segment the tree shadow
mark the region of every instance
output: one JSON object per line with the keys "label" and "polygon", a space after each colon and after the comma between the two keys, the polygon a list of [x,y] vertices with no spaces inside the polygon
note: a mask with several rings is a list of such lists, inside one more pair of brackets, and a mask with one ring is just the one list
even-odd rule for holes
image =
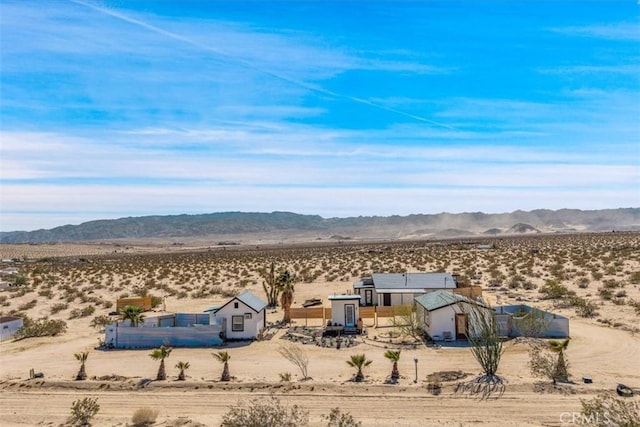
{"label": "tree shadow", "polygon": [[467,395],[481,400],[498,399],[503,396],[506,389],[506,380],[499,376],[495,375],[481,375],[471,380],[457,383],[454,388],[454,394]]}

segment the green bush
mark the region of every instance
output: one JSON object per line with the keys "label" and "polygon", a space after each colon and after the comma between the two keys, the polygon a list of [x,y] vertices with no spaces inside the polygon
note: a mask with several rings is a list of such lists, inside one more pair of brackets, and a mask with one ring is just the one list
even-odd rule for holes
{"label": "green bush", "polygon": [[64,334],[67,329],[67,324],[62,320],[52,320],[45,318],[34,320],[26,316],[23,319],[23,326],[18,330],[14,336],[15,340],[19,340],[32,337],[53,336]]}
{"label": "green bush", "polygon": [[296,405],[289,408],[281,404],[279,398],[272,397],[268,400],[256,398],[251,400],[247,406],[238,405],[231,408],[223,417],[221,427],[295,427],[308,425],[309,420],[307,411]]}
{"label": "green bush", "polygon": [[69,424],[76,426],[91,426],[90,422],[97,414],[99,412],[100,406],[97,402],[97,398],[82,398],[84,399],[74,401],[71,407],[71,415],[69,419]]}

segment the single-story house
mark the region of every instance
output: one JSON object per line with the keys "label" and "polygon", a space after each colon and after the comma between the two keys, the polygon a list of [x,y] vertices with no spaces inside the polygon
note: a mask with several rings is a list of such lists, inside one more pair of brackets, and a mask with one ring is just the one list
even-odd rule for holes
{"label": "single-story house", "polygon": [[145,318],[143,323],[137,327],[132,327],[129,322],[122,322],[110,324],[105,327],[105,346],[112,348],[151,348],[167,345],[173,347],[208,347],[222,345],[226,339],[257,339],[266,324],[266,309],[267,303],[250,292],[246,291],[220,306],[202,313],[174,313]]}
{"label": "single-story house", "polygon": [[212,312],[212,322],[218,323],[222,323],[223,319],[226,324],[225,335],[225,339],[257,339],[266,325],[266,311],[267,303],[263,300],[249,291],[246,291],[241,294],[233,298]]}
{"label": "single-story house", "polygon": [[0,341],[3,341],[9,339],[14,336],[17,331],[23,326],[23,319],[20,317],[4,316],[0,318]]}
{"label": "single-story house", "polygon": [[504,336],[511,337],[525,336],[543,338],[565,338],[570,336],[569,331],[569,318],[560,315],[542,310],[523,304],[517,305],[509,305],[494,307],[499,333]]}
{"label": "single-story house", "polygon": [[457,289],[457,276],[450,273],[374,273],[369,277],[365,277],[353,284],[354,293],[361,296],[361,306],[391,306],[411,304],[417,296],[440,289]]}
{"label": "single-story house", "polygon": [[416,296],[415,304],[418,317],[426,334],[434,340],[452,341],[467,338],[467,334],[472,334],[479,329],[480,316],[493,316],[492,310],[483,303],[452,292],[454,291],[436,290],[432,292]]}

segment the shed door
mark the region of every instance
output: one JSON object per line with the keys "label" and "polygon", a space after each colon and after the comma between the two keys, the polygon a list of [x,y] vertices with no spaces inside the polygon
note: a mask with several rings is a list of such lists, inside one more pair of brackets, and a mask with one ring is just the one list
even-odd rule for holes
{"label": "shed door", "polygon": [[368,306],[373,305],[372,294],[372,290],[365,290],[365,306],[366,304]]}
{"label": "shed door", "polygon": [[456,339],[466,339],[467,335],[468,319],[466,314],[456,314]]}
{"label": "shed door", "polygon": [[345,307],[345,326],[350,327],[354,327],[355,325],[355,308],[354,304],[346,304]]}

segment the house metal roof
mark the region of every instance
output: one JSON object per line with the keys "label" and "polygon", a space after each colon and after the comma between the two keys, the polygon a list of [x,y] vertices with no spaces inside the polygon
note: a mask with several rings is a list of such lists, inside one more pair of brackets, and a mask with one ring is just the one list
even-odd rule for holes
{"label": "house metal roof", "polygon": [[413,300],[418,304],[419,304],[428,311],[432,311],[461,302],[465,302],[484,305],[459,294],[443,290],[438,290],[418,296]]}
{"label": "house metal roof", "polygon": [[246,291],[236,297],[239,300],[257,312],[259,312],[267,307],[267,303],[260,298],[249,291]]}
{"label": "house metal roof", "polygon": [[[450,273],[372,273],[373,287],[377,290],[399,290],[403,289],[412,290],[437,289],[452,289],[458,287],[454,276]],[[354,283],[354,288],[358,288],[371,287],[371,285],[362,280]]]}

